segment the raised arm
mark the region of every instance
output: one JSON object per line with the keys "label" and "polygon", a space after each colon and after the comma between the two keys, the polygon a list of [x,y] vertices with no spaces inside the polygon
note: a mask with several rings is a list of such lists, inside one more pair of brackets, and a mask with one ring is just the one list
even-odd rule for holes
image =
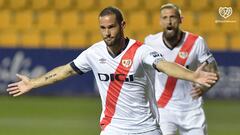
{"label": "raised arm", "polygon": [[190,81],[197,83],[198,83],[207,87],[211,87],[211,84],[213,84],[216,82],[217,78],[217,77],[216,73],[212,73],[203,71],[202,70],[206,64],[206,63],[203,64],[194,72],[178,64],[172,62],[168,62],[163,60],[155,64],[156,69],[167,74],[168,75],[173,77]]}
{"label": "raised arm", "polygon": [[19,81],[8,85],[7,91],[8,91],[10,95],[17,96],[21,95],[33,89],[34,88],[36,88],[54,83],[64,79],[73,75],[77,73],[72,69],[73,68],[69,65],[71,64],[67,64],[62,66],[57,67],[45,74],[39,77],[30,79],[26,76],[17,74],[17,76],[20,80]]}

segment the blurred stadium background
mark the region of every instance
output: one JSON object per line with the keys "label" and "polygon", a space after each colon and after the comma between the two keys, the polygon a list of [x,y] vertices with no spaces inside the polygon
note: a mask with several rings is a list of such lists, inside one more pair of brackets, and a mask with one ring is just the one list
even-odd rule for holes
{"label": "blurred stadium background", "polygon": [[[215,87],[204,96],[206,113],[208,122],[209,135],[240,135],[240,82],[240,6],[240,0],[203,0],[199,1],[189,0],[0,0],[0,107],[0,135],[29,135],[33,134],[38,135],[82,135],[95,135],[99,133],[98,119],[101,107],[93,77],[91,73],[81,76],[77,76],[51,86],[40,88],[20,98],[13,98],[8,96],[5,91],[7,84],[16,80],[15,73],[20,73],[33,77],[38,76],[55,67],[71,61],[82,51],[101,39],[98,27],[98,13],[105,7],[111,5],[117,6],[123,11],[127,21],[126,36],[142,41],[146,35],[160,31],[159,20],[159,9],[161,5],[170,2],[177,4],[182,10],[184,18],[182,26],[183,29],[203,36],[218,62],[221,74],[221,79]],[[232,7],[232,14],[227,18],[223,18],[219,13],[219,7]]]}

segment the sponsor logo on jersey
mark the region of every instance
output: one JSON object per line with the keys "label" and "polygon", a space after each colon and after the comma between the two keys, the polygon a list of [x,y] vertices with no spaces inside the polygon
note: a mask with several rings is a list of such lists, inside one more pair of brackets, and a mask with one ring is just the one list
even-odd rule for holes
{"label": "sponsor logo on jersey", "polygon": [[134,75],[130,75],[120,74],[110,74],[98,73],[99,80],[102,81],[110,81],[108,80],[113,81],[121,81],[122,83],[122,81],[126,82],[130,82],[134,81]]}
{"label": "sponsor logo on jersey", "polygon": [[154,57],[154,58],[157,57],[161,56],[158,52],[154,51],[155,52],[150,52],[150,55]]}
{"label": "sponsor logo on jersey", "polygon": [[178,54],[180,58],[185,59],[188,57],[188,52],[179,52],[179,54]]}
{"label": "sponsor logo on jersey", "polygon": [[101,58],[100,60],[99,58],[99,63],[104,64],[106,63],[106,59],[105,58]]}
{"label": "sponsor logo on jersey", "polygon": [[123,66],[127,68],[131,66],[132,64],[132,60],[130,59],[125,59],[127,60],[122,60],[122,62],[121,62]]}

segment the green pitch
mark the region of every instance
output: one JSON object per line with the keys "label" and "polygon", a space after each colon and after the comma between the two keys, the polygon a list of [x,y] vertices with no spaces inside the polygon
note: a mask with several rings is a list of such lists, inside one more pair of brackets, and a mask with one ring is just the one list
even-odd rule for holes
{"label": "green pitch", "polygon": [[[28,97],[23,97],[18,98],[8,97],[0,97],[0,135],[98,135],[100,131],[98,123],[101,109],[100,99],[95,97],[76,97],[72,98],[56,97]],[[240,101],[226,101],[222,100],[216,101],[207,100],[204,105],[206,112],[208,123],[208,127],[209,135],[240,135]]]}

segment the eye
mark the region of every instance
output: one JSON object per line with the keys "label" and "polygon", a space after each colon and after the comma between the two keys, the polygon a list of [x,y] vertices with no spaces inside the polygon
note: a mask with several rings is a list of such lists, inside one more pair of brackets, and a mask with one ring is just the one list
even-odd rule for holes
{"label": "eye", "polygon": [[100,26],[100,29],[105,29],[105,27],[104,26]]}
{"label": "eye", "polygon": [[166,19],[167,17],[168,16],[163,16],[162,19]]}

